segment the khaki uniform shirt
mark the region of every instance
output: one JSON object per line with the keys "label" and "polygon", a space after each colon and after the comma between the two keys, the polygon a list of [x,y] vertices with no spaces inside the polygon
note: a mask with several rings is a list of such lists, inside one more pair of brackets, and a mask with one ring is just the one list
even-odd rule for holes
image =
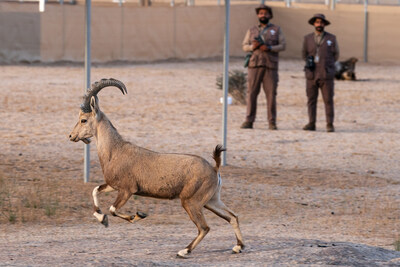
{"label": "khaki uniform shirt", "polygon": [[[279,44],[277,45],[271,46],[271,51],[273,52],[277,52],[284,51],[286,47],[286,41],[282,31],[280,27],[278,32],[279,36]],[[250,30],[251,29],[247,30],[245,37],[242,44],[243,51],[248,52],[252,52],[253,50],[252,45],[252,41],[254,40],[250,40]],[[266,27],[260,24],[258,26],[260,32]]]}
{"label": "khaki uniform shirt", "polygon": [[[246,52],[250,52],[251,54],[248,65],[249,68],[260,67],[264,67],[277,70],[278,68],[279,52],[284,50],[286,46],[285,38],[281,29],[279,26],[269,23],[267,26],[260,24],[256,26],[251,27],[246,33],[243,43],[243,50]],[[264,44],[268,46],[269,50],[267,51],[262,51],[258,48],[253,51],[252,42],[261,34]]]}

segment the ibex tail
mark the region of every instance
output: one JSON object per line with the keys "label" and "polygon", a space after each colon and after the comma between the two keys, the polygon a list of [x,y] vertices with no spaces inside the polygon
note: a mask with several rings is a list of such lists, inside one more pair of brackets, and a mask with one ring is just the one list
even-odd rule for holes
{"label": "ibex tail", "polygon": [[217,173],[221,164],[221,154],[224,150],[225,151],[227,150],[220,145],[217,145],[214,150],[213,153],[213,159],[215,160],[216,164],[214,168],[214,169]]}

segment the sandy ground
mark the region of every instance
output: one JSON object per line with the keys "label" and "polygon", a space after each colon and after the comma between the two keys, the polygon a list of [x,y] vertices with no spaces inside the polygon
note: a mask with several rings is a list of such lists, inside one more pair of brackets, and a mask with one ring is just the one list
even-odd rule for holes
{"label": "sandy ground", "polygon": [[[70,142],[67,137],[77,121],[83,88],[84,72],[82,67],[68,64],[51,66],[0,66],[0,110],[3,120],[0,126],[1,147],[0,152],[0,265],[26,266],[71,265],[121,266],[134,265],[143,266],[202,265],[219,266],[302,265],[381,266],[400,265],[400,252],[395,252],[393,243],[400,240],[400,169],[399,98],[400,65],[378,65],[361,63],[357,65],[358,82],[336,81],[335,104],[336,110],[335,133],[326,133],[323,103],[319,100],[317,132],[305,132],[300,129],[307,121],[302,61],[281,60],[278,95],[278,131],[268,131],[264,93],[260,93],[258,115],[254,130],[239,129],[244,118],[245,106],[229,105],[228,112],[227,166],[222,168],[224,202],[239,214],[242,230],[247,246],[243,253],[236,255],[229,253],[235,242],[232,227],[210,213],[205,213],[212,231],[186,260],[175,259],[175,254],[195,237],[197,230],[182,209],[178,200],[168,201],[135,197],[123,209],[132,213],[140,210],[149,214],[147,219],[131,224],[110,217],[110,228],[105,228],[92,217],[90,191],[103,181],[94,141],[91,146],[91,175],[89,184],[82,183],[83,144]],[[212,162],[211,151],[222,139],[222,106],[219,101],[222,93],[214,84],[223,66],[218,61],[194,61],[150,64],[114,64],[97,66],[92,69],[92,81],[112,77],[124,81],[129,91],[125,97],[118,90],[107,88],[99,94],[101,107],[122,135],[131,142],[155,151],[197,154]],[[107,210],[115,197],[114,193],[100,198],[102,209]],[[232,60],[230,69],[242,69],[242,60]]]}

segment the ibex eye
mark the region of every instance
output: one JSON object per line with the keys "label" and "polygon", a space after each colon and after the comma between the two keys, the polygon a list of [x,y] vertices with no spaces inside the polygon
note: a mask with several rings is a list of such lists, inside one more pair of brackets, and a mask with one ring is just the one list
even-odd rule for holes
{"label": "ibex eye", "polygon": [[82,123],[86,123],[88,121],[86,119],[82,119],[81,122]]}

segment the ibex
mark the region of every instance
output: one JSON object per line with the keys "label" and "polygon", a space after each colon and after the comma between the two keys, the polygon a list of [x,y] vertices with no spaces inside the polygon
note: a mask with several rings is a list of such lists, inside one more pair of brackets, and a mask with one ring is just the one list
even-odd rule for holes
{"label": "ibex", "polygon": [[240,253],[244,246],[237,215],[232,211],[220,200],[221,180],[219,169],[221,162],[221,154],[224,149],[218,144],[213,152],[215,163],[214,167],[204,159],[198,156],[185,154],[159,153],[137,146],[123,139],[107,117],[100,109],[97,95],[101,89],[111,86],[119,88],[123,94],[127,93],[125,85],[120,81],[113,79],[102,79],[101,81],[94,83],[85,96],[79,115],[79,120],[69,136],[70,140],[75,142],[82,141],[88,145],[91,137],[95,138],[100,162],[105,180],[105,184],[95,187],[92,194],[94,203],[94,215],[103,225],[108,226],[108,220],[107,215],[103,214],[99,207],[98,194],[103,192],[118,191],[117,197],[114,203],[109,209],[111,214],[131,222],[144,218],[145,214],[138,212],[133,216],[123,214],[118,211],[132,195],[136,195],[164,199],[171,199],[180,198],[183,207],[198,229],[198,235],[186,248],[179,251],[177,257],[184,257],[194,249],[210,230],[206,222],[203,212],[204,207],[229,222],[233,227],[238,242],[232,249],[234,253]]}

